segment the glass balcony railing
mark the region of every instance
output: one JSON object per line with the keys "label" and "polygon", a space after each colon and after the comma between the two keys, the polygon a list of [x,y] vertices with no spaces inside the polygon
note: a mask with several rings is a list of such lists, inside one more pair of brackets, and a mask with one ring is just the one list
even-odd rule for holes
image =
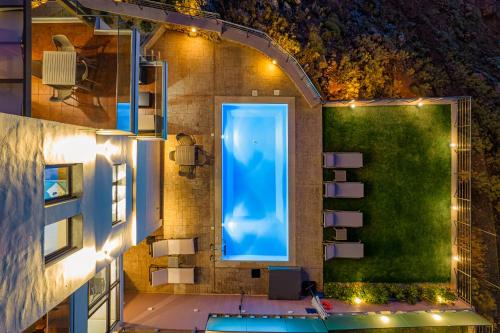
{"label": "glass balcony railing", "polygon": [[26,21],[29,20],[30,8],[29,3],[18,0],[6,0],[0,2],[0,112],[18,115],[29,115],[29,100],[24,92],[29,91],[29,63],[29,47],[25,44],[26,36],[30,34],[29,23],[27,26]]}
{"label": "glass balcony railing", "polygon": [[168,68],[166,62],[155,60],[155,57],[142,57],[140,69],[139,92],[139,100],[138,123],[139,135],[145,137],[167,138],[167,88]]}
{"label": "glass balcony railing", "polygon": [[43,11],[43,5],[33,12],[32,29],[32,117],[97,128],[104,133],[138,135],[138,87],[139,65],[139,33],[130,22],[114,15],[89,15],[80,13],[71,17],[53,8]]}

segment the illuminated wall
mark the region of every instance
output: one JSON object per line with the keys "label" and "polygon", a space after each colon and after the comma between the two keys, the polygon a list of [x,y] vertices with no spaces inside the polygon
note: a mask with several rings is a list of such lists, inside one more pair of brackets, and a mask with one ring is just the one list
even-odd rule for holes
{"label": "illuminated wall", "polygon": [[[144,223],[135,216],[133,196],[133,183],[137,150],[135,139],[127,137],[96,135],[92,129],[59,123],[4,114],[0,114],[0,228],[0,282],[0,332],[17,332],[23,330],[86,283],[95,273],[138,241],[136,228]],[[43,246],[45,225],[77,214],[82,217],[81,241],[78,249],[49,264],[44,263]],[[44,194],[44,165],[77,163],[82,165],[80,179],[81,188],[76,189],[79,195],[71,200],[45,207]],[[112,165],[126,163],[126,221],[113,226],[111,222],[112,192]],[[73,303],[74,309],[82,309],[77,313],[81,320],[75,319],[75,324],[86,322],[87,308],[85,295],[76,296]],[[159,142],[149,141],[145,145],[159,148]],[[77,332],[85,332],[87,328],[81,327]],[[151,162],[147,159],[141,163]]]}

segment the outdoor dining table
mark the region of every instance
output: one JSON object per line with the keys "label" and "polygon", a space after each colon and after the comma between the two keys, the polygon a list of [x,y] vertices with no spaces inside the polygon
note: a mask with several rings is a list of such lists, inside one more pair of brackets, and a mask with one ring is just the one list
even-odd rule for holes
{"label": "outdoor dining table", "polygon": [[42,83],[46,85],[55,86],[74,86],[76,83],[76,69],[77,61],[76,52],[70,51],[43,51],[42,79]]}
{"label": "outdoor dining table", "polygon": [[196,165],[196,149],[195,145],[180,145],[176,147],[175,159],[175,163],[179,165],[192,166]]}

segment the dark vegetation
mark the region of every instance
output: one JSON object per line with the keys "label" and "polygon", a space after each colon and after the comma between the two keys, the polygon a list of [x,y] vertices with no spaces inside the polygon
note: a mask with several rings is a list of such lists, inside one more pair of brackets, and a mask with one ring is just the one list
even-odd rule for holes
{"label": "dark vegetation", "polygon": [[355,299],[358,298],[363,302],[371,304],[386,304],[392,301],[405,302],[409,304],[414,304],[423,301],[433,304],[446,304],[453,303],[457,298],[453,291],[447,287],[436,285],[402,284],[388,283],[351,283],[329,282],[324,284],[324,292],[326,297],[337,299],[355,304]]}

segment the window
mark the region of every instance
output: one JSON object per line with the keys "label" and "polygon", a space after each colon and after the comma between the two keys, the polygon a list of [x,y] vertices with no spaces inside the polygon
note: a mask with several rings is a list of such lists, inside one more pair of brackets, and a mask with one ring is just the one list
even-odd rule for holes
{"label": "window", "polygon": [[113,174],[112,197],[112,224],[114,225],[118,223],[126,221],[126,164],[120,164],[118,165],[113,165]]}
{"label": "window", "polygon": [[33,324],[22,333],[52,332],[70,332],[70,325],[71,309],[69,297],[52,309]]}
{"label": "window", "polygon": [[48,225],[44,226],[44,243],[43,250],[46,264],[47,263],[59,257],[69,251],[73,249],[72,239],[71,234],[71,219],[64,219]]}
{"label": "window", "polygon": [[44,198],[46,202],[50,202],[64,200],[72,197],[72,177],[71,166],[67,165],[61,166],[46,166],[44,173]]}
{"label": "window", "polygon": [[108,266],[103,269],[92,278],[88,283],[88,302],[89,306],[88,327],[88,332],[97,333],[105,333],[110,332],[119,320],[120,308],[119,309],[120,285],[119,275],[120,269],[119,257]]}

